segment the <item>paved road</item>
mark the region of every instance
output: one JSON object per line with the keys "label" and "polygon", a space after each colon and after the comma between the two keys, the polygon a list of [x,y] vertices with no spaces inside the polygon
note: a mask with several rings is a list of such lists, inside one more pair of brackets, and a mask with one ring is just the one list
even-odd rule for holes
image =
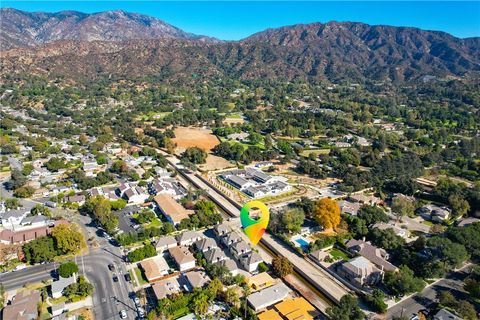
{"label": "paved road", "polygon": [[[468,275],[468,266],[451,273],[445,278],[424,289],[421,293],[411,297],[388,309],[387,318],[391,320],[394,316],[398,317],[403,316],[410,318],[418,313],[420,310],[427,309],[435,303],[437,293],[443,291],[448,291],[454,295],[458,299],[468,299],[468,294],[463,289],[463,281]],[[478,305],[476,309],[480,308]]]}
{"label": "paved road", "polygon": [[55,264],[53,263],[42,265],[38,265],[12,272],[7,273],[0,275],[0,281],[4,286],[5,290],[8,291],[18,288],[22,287],[28,284],[32,284],[52,279],[52,271],[55,269]]}
{"label": "paved road", "polygon": [[[96,319],[100,320],[119,319],[119,314],[122,309],[127,311],[128,319],[135,319],[137,315],[133,300],[129,297],[129,293],[133,291],[133,286],[124,279],[124,274],[127,273],[125,265],[122,260],[122,255],[121,250],[108,242],[108,240],[97,235],[97,230],[91,223],[91,217],[77,215],[77,222],[85,227],[87,232],[87,238],[94,237],[99,245],[95,250],[93,247],[88,255],[75,257],[76,262],[79,266],[79,274],[85,274],[88,279],[95,287],[93,297],[93,310]],[[21,270],[0,275],[0,281],[4,286],[7,291],[22,287],[26,285],[53,279],[54,274],[53,270],[58,267],[58,263],[48,263],[50,264],[32,266]],[[113,281],[113,272],[107,268],[110,263],[114,264],[116,273],[119,279],[118,283]]]}
{"label": "paved road", "polygon": [[[81,269],[86,275],[90,282],[95,286],[95,290],[93,298],[93,309],[96,319],[119,319],[119,312],[123,309],[127,311],[128,319],[135,319],[136,315],[136,310],[133,301],[129,297],[129,293],[133,291],[133,285],[125,281],[124,274],[127,273],[125,265],[122,259],[122,254],[120,248],[114,246],[105,238],[98,235],[98,229],[93,225],[90,216],[77,215],[77,222],[85,227],[87,234],[87,238],[95,238],[98,245],[97,249],[92,248],[90,254],[82,259],[78,257],[77,262]],[[113,273],[107,268],[110,263],[114,264],[116,273],[119,280],[118,282],[113,282]]]}

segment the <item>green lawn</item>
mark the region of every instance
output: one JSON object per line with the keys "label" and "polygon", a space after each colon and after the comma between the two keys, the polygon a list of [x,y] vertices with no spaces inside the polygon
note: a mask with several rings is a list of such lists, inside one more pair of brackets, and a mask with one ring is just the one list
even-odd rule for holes
{"label": "green lawn", "polygon": [[139,282],[139,285],[143,285],[148,283],[148,282],[143,273],[138,267],[135,267],[134,270],[136,275]]}
{"label": "green lawn", "polygon": [[342,251],[338,249],[334,249],[330,250],[329,254],[336,259],[348,260],[349,258],[347,254],[346,254]]}
{"label": "green lawn", "polygon": [[300,155],[304,157],[308,157],[312,153],[316,155],[324,154],[328,155],[330,153],[330,149],[308,149],[303,151],[302,151]]}
{"label": "green lawn", "polygon": [[238,113],[230,113],[232,114],[228,114],[224,117],[228,118],[237,119],[241,119],[242,117],[242,115]]}
{"label": "green lawn", "polygon": [[129,273],[133,283],[134,287],[138,285],[136,279],[136,277],[135,277],[133,272],[130,268]]}
{"label": "green lawn", "polygon": [[146,121],[150,121],[160,119],[162,119],[171,114],[173,112],[150,112],[147,114],[142,114],[140,117],[141,120]]}
{"label": "green lawn", "polygon": [[161,219],[155,218],[153,221],[145,225],[146,228],[156,227],[160,227],[162,224],[163,223],[159,220]]}

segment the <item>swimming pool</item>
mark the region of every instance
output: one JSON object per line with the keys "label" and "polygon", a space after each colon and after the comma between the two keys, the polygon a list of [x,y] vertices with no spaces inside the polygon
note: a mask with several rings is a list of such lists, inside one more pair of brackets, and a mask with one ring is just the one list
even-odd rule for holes
{"label": "swimming pool", "polygon": [[308,243],[305,239],[301,238],[296,239],[294,241],[300,245],[302,247],[308,247],[309,245],[309,241]]}

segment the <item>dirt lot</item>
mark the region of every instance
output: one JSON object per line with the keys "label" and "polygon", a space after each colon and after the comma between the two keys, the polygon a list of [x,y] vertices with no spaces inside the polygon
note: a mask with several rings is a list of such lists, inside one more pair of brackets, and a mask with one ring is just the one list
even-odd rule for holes
{"label": "dirt lot", "polygon": [[193,127],[179,127],[174,130],[175,136],[173,142],[177,144],[177,148],[176,153],[180,153],[189,147],[198,147],[203,149],[208,152],[212,150],[215,146],[219,144],[220,142],[210,129],[199,128]]}
{"label": "dirt lot", "polygon": [[198,166],[200,170],[205,171],[214,171],[234,167],[234,165],[232,164],[227,160],[221,157],[216,156],[211,154],[209,154],[206,160],[206,163]]}
{"label": "dirt lot", "polygon": [[246,122],[245,121],[243,118],[225,118],[222,123],[226,125],[238,124],[242,124]]}

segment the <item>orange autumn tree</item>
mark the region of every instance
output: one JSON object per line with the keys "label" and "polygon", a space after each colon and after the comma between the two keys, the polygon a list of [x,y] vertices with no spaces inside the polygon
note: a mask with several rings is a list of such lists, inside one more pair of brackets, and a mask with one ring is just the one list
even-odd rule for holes
{"label": "orange autumn tree", "polygon": [[340,213],[341,213],[340,207],[336,201],[332,199],[328,198],[324,198],[318,201],[317,201],[313,212],[313,216],[318,223],[322,225],[326,229],[333,229],[337,227],[340,223],[341,219]]}

